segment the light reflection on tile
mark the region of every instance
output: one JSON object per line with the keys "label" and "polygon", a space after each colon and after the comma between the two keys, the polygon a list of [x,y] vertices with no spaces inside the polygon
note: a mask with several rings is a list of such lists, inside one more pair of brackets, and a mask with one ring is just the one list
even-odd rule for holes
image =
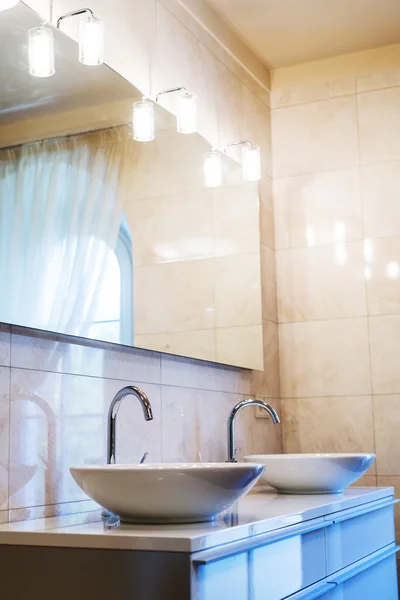
{"label": "light reflection on tile", "polygon": [[373,249],[370,266],[370,275],[367,282],[368,302],[369,315],[373,315],[396,314],[400,313],[400,236],[398,237],[383,238],[371,240],[371,246]]}
{"label": "light reflection on tile", "polygon": [[357,168],[282,179],[274,181],[274,197],[276,248],[301,247],[332,243],[336,242],[337,223],[344,223],[344,231],[343,241],[352,241],[362,239],[362,215],[359,176]]}
{"label": "light reflection on tile", "polygon": [[366,318],[339,319],[282,324],[279,327],[281,394],[283,398],[354,395],[362,395],[371,393],[368,327]]}
{"label": "light reflection on tile", "polygon": [[[75,483],[69,473],[69,466],[83,464],[104,463],[106,455],[106,419],[111,398],[122,386],[121,381],[13,369],[11,384],[11,423],[10,508],[16,508],[54,504],[84,500],[86,496]],[[128,397],[119,410],[118,435],[117,462],[138,462],[144,451],[149,451],[149,460],[160,460],[161,412],[160,387],[147,383],[143,388],[150,398],[155,416],[155,420],[144,425],[142,410],[137,400]]]}
{"label": "light reflection on tile", "polygon": [[160,383],[160,357],[159,353],[129,348],[117,347],[99,343],[83,342],[72,344],[65,341],[59,341],[59,337],[55,334],[39,332],[13,327],[12,340],[12,363],[13,367],[90,376],[126,380],[131,378],[137,381],[156,383]]}

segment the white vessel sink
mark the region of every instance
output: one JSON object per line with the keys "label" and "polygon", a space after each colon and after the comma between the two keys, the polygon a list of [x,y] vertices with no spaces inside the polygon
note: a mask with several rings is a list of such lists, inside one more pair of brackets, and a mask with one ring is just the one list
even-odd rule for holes
{"label": "white vessel sink", "polygon": [[209,521],[243,497],[258,480],[264,469],[263,464],[225,463],[168,463],[160,464],[85,466],[70,469],[72,476],[85,493],[106,509],[119,516],[124,521],[140,523],[184,523]]}
{"label": "white vessel sink", "polygon": [[266,468],[261,478],[267,484],[277,489],[278,492],[288,494],[312,494],[339,493],[356,481],[365,473],[375,460],[375,454],[284,454],[280,455],[255,455],[243,457],[245,462],[254,462],[264,464]]}

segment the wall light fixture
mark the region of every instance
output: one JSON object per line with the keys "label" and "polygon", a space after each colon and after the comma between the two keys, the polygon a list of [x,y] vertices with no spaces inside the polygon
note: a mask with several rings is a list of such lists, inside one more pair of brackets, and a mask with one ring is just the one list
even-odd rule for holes
{"label": "wall light fixture", "polygon": [[55,73],[54,58],[54,37],[52,29],[42,24],[39,27],[31,28],[28,33],[29,68],[29,73],[33,76],[43,78],[51,76]]}
{"label": "wall light fixture", "polygon": [[189,93],[185,87],[178,87],[161,91],[156,97],[156,101],[159,102],[160,96],[173,93],[180,92],[176,117],[177,117],[177,131],[182,134],[189,134],[196,133],[198,129],[198,110],[197,95]]}
{"label": "wall light fixture", "polygon": [[225,148],[225,153],[229,147],[242,145],[242,165],[243,181],[259,181],[261,178],[261,152],[259,146],[253,145],[249,140],[241,140],[243,141],[238,141],[227,144]]}
{"label": "wall light fixture", "polygon": [[79,61],[83,64],[89,66],[98,66],[104,62],[104,22],[96,17],[91,9],[85,8],[63,14],[57,21],[57,28],[60,29],[61,22],[68,18],[79,15],[85,15],[85,18],[80,18],[79,39]]}
{"label": "wall light fixture", "polygon": [[133,124],[133,139],[139,142],[149,142],[155,140],[155,124],[154,103],[144,97],[141,100],[133,104],[133,116],[132,120]]}

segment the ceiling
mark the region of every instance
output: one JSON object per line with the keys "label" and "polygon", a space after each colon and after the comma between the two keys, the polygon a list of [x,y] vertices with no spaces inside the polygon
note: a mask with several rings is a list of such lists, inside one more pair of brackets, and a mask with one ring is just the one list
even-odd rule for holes
{"label": "ceiling", "polygon": [[78,48],[76,43],[61,32],[54,30],[55,40],[55,60],[56,74],[47,78],[36,78],[29,75],[27,37],[29,28],[39,26],[41,21],[38,15],[21,3],[15,7],[1,14],[0,23],[0,124],[12,123],[26,118],[30,119],[52,113],[119,101],[129,98],[134,99],[140,96],[137,89],[107,66],[88,67],[78,62]]}
{"label": "ceiling", "polygon": [[269,68],[274,69],[329,57],[397,43],[400,42],[400,0],[207,0],[237,32],[240,36],[255,52]]}

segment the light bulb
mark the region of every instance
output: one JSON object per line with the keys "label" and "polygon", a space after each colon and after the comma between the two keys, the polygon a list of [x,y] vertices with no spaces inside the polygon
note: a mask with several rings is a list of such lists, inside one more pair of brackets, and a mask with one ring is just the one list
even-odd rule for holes
{"label": "light bulb", "polygon": [[11,8],[15,6],[19,3],[19,0],[0,0],[0,12]]}
{"label": "light bulb", "polygon": [[79,60],[82,64],[90,66],[96,66],[102,64],[104,61],[104,22],[91,15],[88,19],[80,19],[79,44]]}
{"label": "light bulb", "polygon": [[204,182],[206,187],[218,187],[222,185],[222,156],[220,152],[216,150],[212,150],[205,156],[204,167]]}
{"label": "light bulb", "polygon": [[244,146],[242,150],[242,161],[243,177],[244,181],[259,181],[261,178],[261,155],[259,146],[250,145],[248,146]]}
{"label": "light bulb", "polygon": [[54,60],[54,39],[53,32],[49,27],[41,26],[30,29],[28,35],[29,57],[29,71],[32,76],[39,77],[47,77],[51,76],[55,73]]}
{"label": "light bulb", "polygon": [[144,99],[133,104],[133,136],[136,141],[143,142],[148,142],[155,139],[155,128],[154,105],[153,103]]}
{"label": "light bulb", "polygon": [[184,134],[191,134],[197,132],[197,118],[198,114],[197,103],[197,96],[186,92],[180,95],[180,96],[177,114],[177,132]]}

